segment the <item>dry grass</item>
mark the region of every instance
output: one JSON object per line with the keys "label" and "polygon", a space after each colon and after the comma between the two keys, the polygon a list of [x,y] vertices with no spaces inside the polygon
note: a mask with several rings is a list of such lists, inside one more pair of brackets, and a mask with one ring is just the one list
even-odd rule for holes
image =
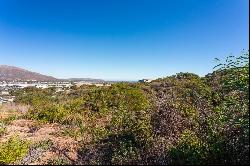
{"label": "dry grass", "polygon": [[0,105],[0,120],[3,120],[11,116],[20,116],[24,113],[28,111],[29,107],[30,106],[17,104],[11,103],[6,104]]}
{"label": "dry grass", "polygon": [[[68,136],[61,136],[57,133],[61,133],[64,127],[59,124],[53,123],[55,124],[42,124],[37,121],[33,120],[19,119],[12,120],[12,121],[5,126],[6,128],[5,132],[0,138],[0,142],[4,143],[17,134],[22,140],[26,140],[30,142],[34,145],[44,141],[49,140],[53,143],[47,150],[42,152],[38,159],[29,163],[24,164],[45,164],[50,161],[54,161],[55,159],[66,158],[68,161],[73,162],[77,160],[77,153],[78,141],[75,139]],[[20,117],[24,113],[21,110],[28,107],[17,107],[12,105],[7,105],[0,108],[0,120],[8,119],[9,117],[14,115]]]}
{"label": "dry grass", "polygon": [[0,106],[0,111],[3,112],[1,111],[6,112],[10,112],[14,111],[23,113],[27,111],[28,111],[28,110],[30,107],[26,105],[17,104],[13,103],[7,103]]}

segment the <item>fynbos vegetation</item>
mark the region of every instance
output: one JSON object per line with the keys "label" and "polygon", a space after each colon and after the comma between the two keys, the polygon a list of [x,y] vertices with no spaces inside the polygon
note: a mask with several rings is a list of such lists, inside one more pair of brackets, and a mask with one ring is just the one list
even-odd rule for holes
{"label": "fynbos vegetation", "polygon": [[[75,87],[69,92],[55,93],[54,88],[41,90],[34,88],[26,88],[16,93],[16,103],[30,105],[29,109],[21,118],[39,121],[39,125],[56,123],[66,127],[62,133],[77,140],[77,158],[68,160],[58,158],[47,163],[62,164],[143,164],[147,165],[158,164],[249,164],[249,158],[249,53],[244,51],[240,57],[229,56],[225,62],[219,61],[214,72],[203,77],[189,73],[179,73],[175,75],[155,80],[150,83],[116,83],[109,87],[101,87],[89,86]],[[15,162],[27,153],[27,143],[21,143],[19,139],[11,139],[6,145],[1,144],[0,153],[0,164],[7,164]],[[0,130],[1,135],[4,135],[5,125]]]}

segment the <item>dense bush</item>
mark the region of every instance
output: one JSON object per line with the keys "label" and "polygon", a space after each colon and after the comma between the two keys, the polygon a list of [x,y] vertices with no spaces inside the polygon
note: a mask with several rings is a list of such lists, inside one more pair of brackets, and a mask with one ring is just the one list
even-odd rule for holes
{"label": "dense bush", "polygon": [[149,103],[142,90],[136,85],[122,83],[114,85],[109,88],[102,89],[91,93],[90,96],[90,100],[85,103],[92,110],[93,110],[91,115],[96,120],[93,122],[89,122],[90,125],[88,129],[93,138],[93,140],[90,145],[83,145],[79,152],[79,156],[83,164],[90,164],[88,163],[97,164],[126,164],[138,162],[139,155],[140,155],[139,151],[146,146],[150,139],[152,129],[150,123]]}
{"label": "dense bush", "polygon": [[[224,63],[221,63],[217,66],[221,67],[213,74],[219,73],[219,84],[214,90],[214,94],[217,94],[217,99],[214,103],[213,111],[216,112],[214,116],[210,118],[212,123],[210,127],[213,132],[209,135],[208,139],[211,140],[212,146],[217,148],[211,149],[212,157],[211,161],[215,161],[223,163],[236,164],[245,164],[249,162],[248,154],[249,152],[249,53],[244,51],[240,57],[229,56]],[[217,138],[212,140],[211,138]]]}
{"label": "dense bush", "polygon": [[77,163],[84,164],[248,164],[249,142],[249,52],[244,52],[240,57],[229,56],[225,62],[220,62],[214,72],[203,77],[190,73],[179,73],[175,75],[155,80],[150,83],[116,83],[109,87],[101,87],[89,86],[73,87],[69,93],[55,93],[54,89],[41,90],[29,88],[17,93],[17,98],[16,102],[19,102],[31,105],[31,109],[27,112],[26,117],[50,123],[55,122],[81,128],[81,133],[77,132],[78,136],[91,136],[91,142],[82,141],[78,151],[78,159]]}
{"label": "dense bush", "polygon": [[206,164],[206,160],[208,156],[208,146],[205,141],[203,141],[193,132],[189,130],[185,130],[181,135],[177,145],[174,148],[170,149],[170,155],[172,160],[172,164],[190,164],[194,165],[201,164]]}

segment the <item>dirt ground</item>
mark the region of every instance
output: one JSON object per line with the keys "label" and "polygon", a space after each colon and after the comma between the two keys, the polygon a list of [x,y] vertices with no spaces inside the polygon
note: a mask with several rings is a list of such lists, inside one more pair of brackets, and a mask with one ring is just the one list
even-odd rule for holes
{"label": "dirt ground", "polygon": [[[14,115],[16,119],[12,120],[5,126],[5,132],[0,137],[0,143],[3,143],[13,136],[18,135],[20,139],[25,140],[30,142],[32,146],[37,148],[30,148],[29,153],[17,164],[36,165],[47,164],[51,161],[62,159],[70,163],[74,163],[77,159],[77,149],[78,141],[74,138],[68,136],[60,135],[63,131],[64,127],[56,123],[52,124],[43,124],[33,120],[22,119],[22,111],[18,110],[19,111],[13,111],[13,108],[7,109],[0,106],[0,121],[4,121],[10,117]],[[50,142],[49,147],[43,149],[36,145],[46,142]]]}

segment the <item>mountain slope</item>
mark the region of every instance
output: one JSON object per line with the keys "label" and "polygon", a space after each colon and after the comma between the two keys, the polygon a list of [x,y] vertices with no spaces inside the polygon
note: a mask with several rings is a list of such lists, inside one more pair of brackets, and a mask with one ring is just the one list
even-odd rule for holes
{"label": "mountain slope", "polygon": [[56,78],[49,76],[44,75],[34,72],[29,71],[24,69],[12,66],[4,65],[0,65],[0,80],[10,81],[17,80],[24,80],[22,81],[29,80],[46,81],[52,81],[57,80]]}

